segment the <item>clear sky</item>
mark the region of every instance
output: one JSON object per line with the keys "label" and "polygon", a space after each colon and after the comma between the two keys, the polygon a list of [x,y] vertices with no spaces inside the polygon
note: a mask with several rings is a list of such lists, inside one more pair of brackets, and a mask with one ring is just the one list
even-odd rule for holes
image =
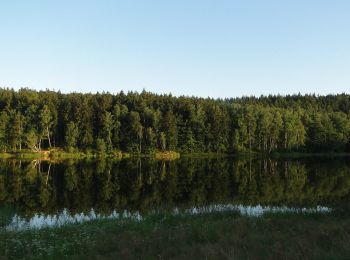
{"label": "clear sky", "polygon": [[246,95],[310,93],[322,94],[350,92],[350,1],[346,0],[209,0],[70,0],[43,1],[33,0],[8,0],[0,2],[0,87],[25,88],[60,90],[64,92],[77,91],[88,92],[107,91],[112,92],[145,90],[160,93],[171,93],[175,95],[189,95],[219,97],[234,97]]}

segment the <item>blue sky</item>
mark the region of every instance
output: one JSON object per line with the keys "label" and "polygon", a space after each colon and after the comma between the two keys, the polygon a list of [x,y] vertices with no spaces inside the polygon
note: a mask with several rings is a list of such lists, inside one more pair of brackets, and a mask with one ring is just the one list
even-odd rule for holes
{"label": "blue sky", "polygon": [[350,92],[350,1],[330,0],[249,0],[245,1],[223,0],[152,0],[134,1],[82,0],[38,1],[13,0],[0,2],[0,87],[51,89],[67,92],[75,91],[88,92],[107,91],[111,92],[147,90],[158,93],[171,93],[175,95],[187,95],[219,97],[236,97],[245,95],[311,93],[321,94]]}

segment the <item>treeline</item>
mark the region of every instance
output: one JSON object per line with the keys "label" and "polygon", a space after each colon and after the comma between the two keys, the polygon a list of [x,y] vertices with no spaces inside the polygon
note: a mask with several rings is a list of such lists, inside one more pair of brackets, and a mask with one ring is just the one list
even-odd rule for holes
{"label": "treeline", "polygon": [[269,153],[274,151],[341,152],[350,151],[350,95],[345,94],[324,96],[307,95],[247,97],[234,99],[219,99],[188,97],[174,97],[170,95],[158,95],[144,91],[140,93],[130,92],[126,94],[122,92],[114,95],[109,93],[86,94],[76,93],[64,94],[52,91],[37,91],[26,89],[15,91],[11,89],[0,89],[0,151],[5,152],[14,152],[25,148],[38,151],[52,147],[58,147],[73,151],[97,150],[102,153],[117,150],[130,152],[147,153],[159,150],[172,150],[189,153],[194,152],[217,152],[224,153],[247,152],[262,152]]}

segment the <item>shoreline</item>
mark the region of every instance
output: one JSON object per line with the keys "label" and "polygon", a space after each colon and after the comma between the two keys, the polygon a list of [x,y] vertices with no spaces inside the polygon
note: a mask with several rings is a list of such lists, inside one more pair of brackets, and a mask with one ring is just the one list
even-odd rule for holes
{"label": "shoreline", "polygon": [[272,159],[297,159],[319,157],[349,157],[350,153],[346,152],[325,152],[321,153],[309,152],[276,152],[269,154],[256,152],[248,153],[215,153],[211,152],[193,153],[182,153],[174,151],[158,151],[150,153],[130,153],[119,151],[114,151],[101,154],[93,150],[85,152],[80,151],[74,152],[68,152],[61,149],[54,149],[50,150],[45,150],[38,152],[34,152],[26,150],[19,152],[4,152],[0,153],[0,159],[24,159],[53,160],[76,159],[84,159],[99,158],[114,159],[137,158],[145,158],[161,160],[174,160],[182,158],[200,159],[201,158],[240,158],[244,159],[248,158],[255,159],[263,159],[267,158]]}

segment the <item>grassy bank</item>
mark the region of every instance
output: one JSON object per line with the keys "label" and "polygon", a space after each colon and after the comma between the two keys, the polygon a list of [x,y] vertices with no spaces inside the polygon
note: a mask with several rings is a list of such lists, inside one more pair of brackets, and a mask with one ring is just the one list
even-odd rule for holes
{"label": "grassy bank", "polygon": [[118,151],[114,151],[107,153],[99,153],[93,150],[89,151],[75,151],[70,152],[60,149],[55,148],[50,150],[43,150],[39,152],[35,152],[28,150],[23,150],[19,152],[12,152],[0,153],[0,159],[30,159],[53,160],[76,159],[94,158],[103,157],[119,159],[123,158],[130,157],[130,154]]}
{"label": "grassy bank", "polygon": [[80,259],[224,259],[350,259],[350,219],[346,216],[337,216],[329,214],[321,215],[314,214],[306,215],[288,214],[266,215],[262,217],[245,217],[233,212],[203,214],[194,216],[184,215],[165,215],[161,214],[150,216],[140,222],[129,220],[106,220],[65,226],[60,228],[16,232],[0,231],[0,252],[4,258],[17,259],[25,258],[40,259],[61,259],[66,257]]}
{"label": "grassy bank", "polygon": [[173,151],[159,151],[148,153],[128,153],[117,150],[104,153],[100,153],[94,150],[84,151],[75,151],[69,152],[59,148],[55,148],[50,150],[45,150],[38,152],[34,152],[30,150],[23,150],[20,152],[6,152],[0,153],[0,159],[30,159],[55,160],[74,159],[97,158],[101,157],[114,159],[118,159],[132,157],[154,158],[160,160],[173,160],[181,158],[179,157],[194,158],[222,158],[226,157],[247,158],[264,159],[262,158],[285,159],[293,159],[315,157],[346,157],[350,156],[350,153],[338,152],[320,153],[298,152],[287,152],[259,153],[255,152],[249,153],[237,153],[233,154],[208,152],[204,153],[181,153]]}
{"label": "grassy bank", "polygon": [[94,158],[98,158],[102,157],[104,158],[119,159],[133,157],[137,157],[152,158],[162,160],[174,160],[180,158],[180,153],[172,151],[159,151],[145,154],[135,153],[128,153],[116,150],[104,153],[98,152],[94,150],[84,151],[71,151],[71,152],[61,149],[56,148],[49,150],[43,150],[39,152],[35,152],[28,150],[24,150],[16,152],[8,152],[0,153],[0,159],[31,159],[54,160],[77,159]]}
{"label": "grassy bank", "polygon": [[172,160],[179,159],[180,157],[180,153],[179,153],[172,151],[165,151],[163,152],[157,152],[152,156],[156,159],[161,160]]}

